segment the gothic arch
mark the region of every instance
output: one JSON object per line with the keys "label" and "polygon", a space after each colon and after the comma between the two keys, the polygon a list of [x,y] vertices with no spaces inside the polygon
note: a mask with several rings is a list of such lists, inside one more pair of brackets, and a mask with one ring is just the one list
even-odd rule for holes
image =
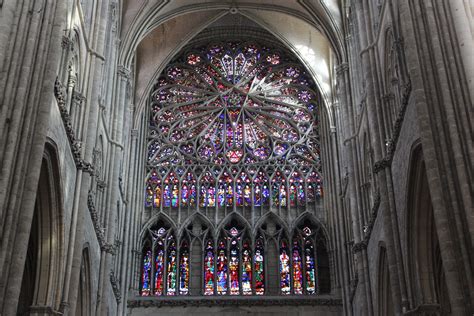
{"label": "gothic arch", "polygon": [[[184,236],[185,231],[189,229],[188,227],[190,224],[194,224],[197,223],[202,225],[203,224],[207,225],[209,230],[214,234],[215,228],[211,221],[205,216],[201,213],[199,212],[195,212],[195,213],[186,218],[181,225],[181,227],[179,232],[179,236],[180,238],[183,234]],[[197,233],[196,233],[196,235],[201,235]]]}
{"label": "gothic arch", "polygon": [[[151,17],[137,30],[133,37],[133,41],[125,45],[120,62],[127,67],[131,66],[133,53],[141,56],[141,63],[147,63],[146,66],[137,65],[136,70],[137,81],[136,88],[137,110],[134,120],[134,126],[139,126],[141,114],[146,108],[146,103],[154,84],[164,68],[180,50],[200,32],[230,12],[217,7],[214,11],[208,6],[205,10],[190,10],[183,11],[178,15],[163,17],[156,23],[145,28],[146,24],[153,20]],[[334,123],[330,107],[330,92],[332,88],[330,80],[330,62],[332,55],[335,51],[321,31],[311,22],[302,16],[286,15],[277,11],[261,11],[262,17],[258,14],[253,14],[251,8],[235,12],[255,22],[263,29],[270,33],[298,58],[300,63],[305,67],[318,87],[323,99],[323,107],[332,127]],[[185,32],[179,34],[180,41],[173,40],[160,45],[168,50],[159,60],[153,60],[147,52],[151,50],[156,51],[156,49],[148,46],[156,40],[161,40],[158,35],[166,29],[184,22],[189,23],[194,20],[203,20],[193,26],[191,32]],[[292,38],[292,36],[299,36],[299,34],[285,34],[284,28],[273,20],[268,18],[263,12],[271,14],[281,14],[281,18],[291,19],[292,23],[300,23],[314,30],[311,34],[317,38],[313,39],[312,43],[322,43],[315,46],[306,46],[301,44],[305,40]],[[142,66],[146,71],[146,76],[141,72]],[[208,16],[202,17],[204,11]],[[150,74],[150,67],[154,68]]]}
{"label": "gothic arch", "polygon": [[235,212],[233,212],[229,214],[221,221],[216,230],[216,235],[226,226],[230,224],[233,220],[240,224],[244,226],[246,229],[251,230],[251,225],[248,221],[248,220],[243,217],[239,212],[233,211]]}
{"label": "gothic arch", "polygon": [[88,243],[84,246],[82,254],[79,282],[79,289],[77,299],[75,316],[87,316],[92,315],[92,302],[91,279],[90,251]]}
{"label": "gothic arch", "polygon": [[177,225],[169,215],[163,212],[161,212],[156,215],[151,217],[142,227],[139,240],[144,240],[148,234],[148,230],[161,220],[162,221],[167,224],[171,226],[169,227],[176,233],[178,232]]}
{"label": "gothic arch", "polygon": [[387,260],[386,248],[385,243],[381,242],[379,246],[378,258],[377,275],[376,280],[377,278],[377,289],[376,291],[377,295],[376,299],[377,305],[377,315],[394,315],[392,296],[392,292],[390,284],[389,269]]}
{"label": "gothic arch", "polygon": [[410,283],[411,299],[412,308],[421,312],[436,312],[445,315],[450,313],[449,295],[447,289],[439,247],[439,242],[434,219],[433,207],[432,205],[422,148],[419,144],[414,146],[412,152],[409,173],[407,208],[408,237],[407,242]]}
{"label": "gothic arch", "polygon": [[287,234],[290,232],[290,227],[279,215],[274,212],[269,211],[259,218],[254,227],[254,234],[258,232],[262,227],[264,225],[267,223],[273,222],[274,223],[280,225]]}
{"label": "gothic arch", "polygon": [[21,287],[19,308],[18,314],[35,311],[40,312],[46,309],[59,310],[61,299],[63,274],[64,268],[62,261],[64,255],[63,210],[63,204],[61,190],[59,161],[55,144],[48,141],[45,146],[38,185],[35,208],[29,241],[23,281]]}

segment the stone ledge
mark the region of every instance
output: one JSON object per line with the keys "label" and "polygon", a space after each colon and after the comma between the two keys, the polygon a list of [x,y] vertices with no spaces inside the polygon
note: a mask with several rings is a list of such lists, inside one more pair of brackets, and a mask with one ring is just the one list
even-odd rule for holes
{"label": "stone ledge", "polygon": [[192,307],[237,306],[300,306],[304,305],[309,306],[342,306],[342,299],[322,295],[313,297],[307,296],[251,296],[247,297],[243,296],[233,297],[225,296],[212,296],[208,297],[198,296],[186,296],[164,297],[138,297],[128,300],[127,305],[128,308],[153,307],[194,306]]}

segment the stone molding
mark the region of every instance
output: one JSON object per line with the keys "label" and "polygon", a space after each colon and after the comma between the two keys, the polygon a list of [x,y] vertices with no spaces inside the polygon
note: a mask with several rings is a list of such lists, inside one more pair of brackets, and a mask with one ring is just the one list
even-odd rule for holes
{"label": "stone molding", "polygon": [[95,207],[94,202],[94,198],[93,193],[89,190],[87,205],[90,213],[94,228],[97,238],[101,250],[113,255],[116,253],[116,248],[121,245],[107,243],[105,235],[105,228],[102,227],[100,223],[99,215]]}
{"label": "stone molding", "polygon": [[62,48],[68,50],[73,51],[74,49],[74,42],[68,37],[64,35],[62,38],[61,44]]}
{"label": "stone molding", "polygon": [[121,76],[128,80],[131,78],[131,74],[130,70],[125,67],[120,65],[120,66],[117,67],[117,73]]}
{"label": "stone molding", "polygon": [[373,172],[376,174],[385,169],[386,168],[390,168],[392,163],[398,141],[405,115],[411,93],[412,88],[410,79],[409,78],[404,88],[401,103],[401,107],[398,113],[397,119],[396,119],[394,124],[393,133],[391,137],[387,142],[387,153],[385,157],[378,161],[374,163]]}
{"label": "stone molding", "polygon": [[116,299],[117,303],[120,304],[121,300],[121,296],[120,291],[119,282],[115,276],[115,274],[113,270],[110,270],[110,274],[109,274],[111,286],[112,286],[112,290]]}
{"label": "stone molding", "polygon": [[230,306],[342,306],[342,299],[332,298],[310,297],[293,297],[273,296],[231,297],[215,296],[211,297],[195,296],[177,296],[175,297],[141,297],[134,299],[128,300],[127,305],[128,308],[166,307],[173,307],[177,306],[188,307],[210,307],[217,306],[221,307]]}
{"label": "stone molding", "polygon": [[374,225],[378,214],[378,210],[381,202],[381,196],[379,192],[375,195],[374,203],[371,210],[369,222],[365,229],[364,236],[363,240],[353,245],[352,250],[354,254],[366,249],[368,245]]}
{"label": "stone molding", "polygon": [[72,125],[71,118],[66,107],[66,99],[64,95],[62,84],[59,81],[57,77],[54,86],[54,93],[59,109],[67,137],[69,141],[71,149],[76,166],[77,169],[89,173],[90,175],[94,175],[94,169],[93,164],[82,159],[81,150],[81,144],[78,140],[75,135],[74,129]]}

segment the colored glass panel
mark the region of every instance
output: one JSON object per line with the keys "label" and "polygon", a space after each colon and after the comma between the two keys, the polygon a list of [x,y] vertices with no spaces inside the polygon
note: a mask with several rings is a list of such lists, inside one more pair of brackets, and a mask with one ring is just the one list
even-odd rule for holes
{"label": "colored glass panel", "polygon": [[217,279],[216,283],[217,287],[217,294],[222,295],[227,294],[227,290],[228,268],[228,261],[226,253],[226,248],[225,244],[223,240],[221,240],[218,246],[217,259],[216,264],[217,262]]}
{"label": "colored glass panel", "polygon": [[316,269],[315,264],[314,249],[313,244],[310,240],[306,240],[304,248],[305,248],[305,259],[306,281],[306,293],[309,294],[315,294],[316,292]]}
{"label": "colored glass panel", "polygon": [[239,295],[240,293],[239,276],[239,248],[238,243],[236,238],[234,238],[231,242],[230,250],[229,267],[229,282],[230,294],[233,295]]}
{"label": "colored glass panel", "polygon": [[188,244],[186,241],[181,244],[180,251],[182,252],[180,253],[179,276],[179,294],[182,295],[187,295],[189,292],[190,265],[189,258],[189,249]]}
{"label": "colored glass panel", "polygon": [[265,284],[264,261],[264,246],[263,239],[259,237],[256,241],[254,260],[255,270],[254,268],[255,274],[255,294],[258,295],[263,295],[265,291]]}
{"label": "colored glass panel", "polygon": [[251,253],[250,244],[248,240],[247,240],[243,242],[242,257],[242,275],[241,279],[242,287],[242,291],[243,295],[251,295],[252,293],[252,259]]}
{"label": "colored glass panel", "polygon": [[288,254],[289,253],[288,248],[286,241],[282,241],[281,243],[280,252],[279,262],[280,278],[280,290],[281,294],[286,295],[290,294],[290,258]]}
{"label": "colored glass panel", "polygon": [[169,241],[168,249],[167,276],[167,295],[171,296],[176,295],[177,279],[177,259],[176,244],[174,240],[175,239],[173,239]]}
{"label": "colored glass panel", "polygon": [[297,294],[303,294],[303,271],[301,253],[300,247],[296,239],[295,241],[294,239],[293,246],[292,258],[293,262],[293,283],[294,293]]}
{"label": "colored glass panel", "polygon": [[214,265],[215,259],[214,248],[212,240],[208,240],[206,246],[205,252],[206,250],[206,252],[204,260],[204,295],[213,295],[214,293]]}
{"label": "colored glass panel", "polygon": [[141,295],[144,296],[149,296],[151,292],[150,280],[151,278],[151,264],[152,254],[151,250],[147,250],[143,258],[142,280]]}
{"label": "colored glass panel", "polygon": [[[316,86],[308,74],[293,57],[280,50],[249,43],[237,42],[225,42],[198,47],[187,51],[163,71],[155,85],[151,96],[147,166],[150,171],[145,188],[145,207],[166,207],[193,206],[197,203],[202,207],[258,206],[272,204],[277,206],[302,205],[312,196],[314,200],[323,195],[320,181],[307,180],[313,192],[305,192],[305,185],[296,180],[292,183],[280,182],[274,185],[265,180],[258,183],[249,171],[252,166],[262,168],[266,173],[271,170],[269,162],[292,166],[298,170],[305,166],[313,166],[315,171],[320,169],[318,125],[319,95],[315,91]],[[195,167],[227,166],[242,168],[228,179],[224,172],[221,180],[216,173],[211,176],[211,182],[202,174],[207,172]],[[188,168],[191,172],[172,174],[175,167]],[[254,178],[254,183],[250,185],[249,174]]]}
{"label": "colored glass panel", "polygon": [[165,253],[163,242],[159,240],[156,245],[155,252],[155,260],[154,264],[155,266],[154,289],[154,295],[159,296],[163,294],[164,283],[164,279]]}

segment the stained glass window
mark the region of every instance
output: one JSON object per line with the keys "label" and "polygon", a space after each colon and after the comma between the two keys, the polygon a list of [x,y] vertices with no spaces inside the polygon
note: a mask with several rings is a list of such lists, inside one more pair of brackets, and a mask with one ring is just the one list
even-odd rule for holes
{"label": "stained glass window", "polygon": [[181,244],[180,251],[180,260],[179,269],[180,273],[179,284],[179,294],[182,295],[187,295],[189,292],[190,265],[189,248],[188,243],[185,239]]}
{"label": "stained glass window", "polygon": [[281,241],[280,252],[279,264],[280,270],[280,290],[281,294],[285,295],[290,294],[290,260],[287,242],[284,240]]}
{"label": "stained glass window", "polygon": [[164,282],[164,273],[165,257],[164,253],[165,253],[163,241],[161,239],[156,242],[155,253],[155,266],[154,289],[154,294],[158,296],[163,294]]}
{"label": "stained glass window", "polygon": [[226,246],[224,240],[220,240],[219,243],[218,247],[217,260],[217,282],[216,280],[217,286],[217,294],[222,295],[227,293],[227,288],[228,268],[227,264],[228,264],[227,256],[226,252],[227,252]]}
{"label": "stained glass window", "polygon": [[[274,226],[267,231],[267,223],[261,226],[253,242],[249,234],[251,230],[240,225],[238,221],[233,220],[220,230],[217,243],[211,238],[205,238],[202,267],[198,268],[203,272],[202,290],[203,295],[264,295],[266,290],[266,274],[265,265],[269,264],[270,277],[277,277],[281,295],[311,295],[319,293],[319,274],[326,274],[321,277],[328,281],[328,269],[321,271],[318,260],[324,256],[326,251],[325,238],[321,234],[321,230],[315,229],[315,225],[306,220],[295,228],[291,240],[284,237],[290,235],[285,229],[278,225]],[[150,237],[143,248],[143,252],[140,281],[140,296],[162,296],[189,295],[190,290],[191,260],[192,256],[189,244],[189,230],[181,237],[177,239],[172,229],[161,223],[148,230]],[[277,253],[272,256],[265,252],[265,236],[270,236],[272,240],[276,240],[279,246]],[[269,263],[265,260],[275,260],[278,264]],[[316,247],[316,243],[322,254],[320,257]]]}
{"label": "stained glass window", "polygon": [[239,257],[240,259],[239,247],[237,238],[233,238],[231,241],[230,251],[229,266],[229,286],[231,295],[239,295],[240,293],[239,267]]}
{"label": "stained glass window", "polygon": [[[244,42],[225,42],[194,48],[179,56],[165,68],[154,87],[150,100],[150,120],[148,150],[148,172],[145,194],[145,207],[170,208],[195,206],[196,200],[199,207],[244,207],[273,205],[283,207],[304,206],[306,202],[314,203],[322,195],[320,169],[320,150],[318,128],[320,97],[311,78],[301,65],[289,54],[280,49]],[[295,172],[293,176],[270,170],[273,164],[283,167],[290,166]],[[237,173],[226,170],[231,166],[237,168]],[[180,175],[178,168],[184,170]]]}
{"label": "stained glass window", "polygon": [[214,270],[215,272],[214,266],[215,258],[213,242],[210,238],[206,244],[204,263],[204,295],[213,295],[214,293]]}
{"label": "stained glass window", "polygon": [[177,277],[177,268],[176,243],[173,237],[171,236],[169,240],[168,251],[167,277],[167,295],[175,295],[176,293]]}
{"label": "stained glass window", "polygon": [[[178,224],[186,216],[195,212],[218,219],[234,212],[253,218],[271,211],[280,214],[301,214],[308,209],[312,215],[323,196],[320,160],[319,115],[321,98],[312,79],[301,64],[282,48],[244,42],[229,41],[191,48],[175,58],[163,71],[152,89],[150,100],[145,192],[145,206],[151,214],[178,214]],[[201,280],[200,287],[204,295],[263,295],[266,291],[267,277],[277,277],[281,294],[316,294],[318,290],[318,274],[316,242],[311,225],[299,226],[291,233],[280,227],[278,236],[265,233],[265,229],[260,227],[255,237],[249,233],[255,229],[236,223],[229,224],[218,231],[205,230],[199,237],[204,244],[199,253]],[[194,256],[190,244],[197,235],[189,232],[179,236],[165,222],[159,221],[150,231],[143,253],[139,293],[144,296],[158,296],[189,295]],[[276,252],[266,253],[265,243],[268,237],[276,242]]]}
{"label": "stained glass window", "polygon": [[313,244],[311,240],[306,240],[305,243],[305,248],[306,282],[306,292],[309,294],[315,294],[316,292],[316,271],[314,253],[314,249]]}
{"label": "stained glass window", "polygon": [[264,254],[264,242],[262,237],[258,237],[256,241],[255,252],[254,262],[255,266],[255,295],[263,295],[265,291],[265,287]]}
{"label": "stained glass window", "polygon": [[251,295],[252,293],[252,255],[250,245],[250,241],[246,239],[243,243],[242,258],[242,279],[241,277],[242,283],[242,293],[245,295]]}
{"label": "stained glass window", "polygon": [[149,296],[151,291],[150,281],[151,277],[150,278],[151,271],[152,253],[150,249],[146,249],[143,257],[142,280],[141,295],[144,296]]}
{"label": "stained glass window", "polygon": [[300,247],[297,239],[295,238],[293,242],[292,260],[293,262],[293,282],[294,294],[303,294],[303,273],[302,260]]}

